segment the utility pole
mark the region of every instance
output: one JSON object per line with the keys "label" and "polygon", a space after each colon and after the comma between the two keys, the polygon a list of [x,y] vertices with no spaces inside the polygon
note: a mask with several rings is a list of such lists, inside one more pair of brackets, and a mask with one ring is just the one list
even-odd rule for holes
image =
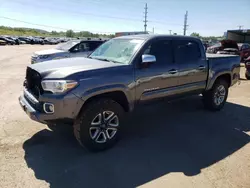
{"label": "utility pole", "polygon": [[171,35],[172,34],[172,30],[169,30],[169,34]]}
{"label": "utility pole", "polygon": [[239,30],[242,30],[243,25],[239,25],[238,28],[239,26]]}
{"label": "utility pole", "polygon": [[187,25],[188,11],[186,11],[186,14],[184,16],[184,31],[183,35],[185,36],[186,34],[187,26],[189,25]]}
{"label": "utility pole", "polygon": [[147,21],[148,23],[147,19],[148,9],[147,4],[146,2],[145,6],[144,10],[145,8],[144,17],[144,31],[146,34],[147,30]]}
{"label": "utility pole", "polygon": [[152,29],[152,33],[154,34],[154,26]]}

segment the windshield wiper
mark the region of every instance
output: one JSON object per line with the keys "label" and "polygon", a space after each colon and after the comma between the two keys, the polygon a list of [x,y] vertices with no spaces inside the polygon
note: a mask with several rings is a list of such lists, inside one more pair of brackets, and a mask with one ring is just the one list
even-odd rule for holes
{"label": "windshield wiper", "polygon": [[95,59],[102,61],[111,62],[116,63],[120,63],[120,62],[112,60],[111,60],[104,58],[99,58],[93,57],[95,58],[92,57],[90,57],[88,58]]}

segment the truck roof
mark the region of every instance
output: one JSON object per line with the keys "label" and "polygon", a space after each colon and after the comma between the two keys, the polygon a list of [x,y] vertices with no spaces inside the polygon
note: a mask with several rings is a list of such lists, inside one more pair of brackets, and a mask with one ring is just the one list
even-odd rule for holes
{"label": "truck roof", "polygon": [[190,36],[173,35],[159,34],[141,34],[139,35],[131,35],[118,37],[116,38],[132,39],[142,39],[147,40],[155,38],[185,38],[185,39],[189,38],[193,40],[193,39],[198,40],[199,40],[198,38]]}

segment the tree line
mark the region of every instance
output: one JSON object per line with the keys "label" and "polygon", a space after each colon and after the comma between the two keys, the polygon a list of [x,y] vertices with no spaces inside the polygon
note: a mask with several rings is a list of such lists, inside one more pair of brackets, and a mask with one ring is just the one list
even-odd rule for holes
{"label": "tree line", "polygon": [[70,38],[76,37],[74,38],[81,37],[92,37],[96,38],[100,37],[111,38],[115,36],[114,34],[108,34],[110,35],[94,33],[87,31],[75,32],[72,30],[67,30],[66,32],[62,31],[58,32],[59,31],[52,31],[50,32],[45,30],[30,28],[15,28],[3,26],[0,26],[0,35],[4,35],[23,36],[32,36],[57,37],[72,37]]}
{"label": "tree line", "polygon": [[197,32],[193,32],[190,36],[196,37],[201,39],[202,40],[210,41],[209,40],[215,41],[219,39],[223,39],[225,37],[220,36],[216,37],[217,36],[210,36],[206,37],[202,36],[198,33]]}

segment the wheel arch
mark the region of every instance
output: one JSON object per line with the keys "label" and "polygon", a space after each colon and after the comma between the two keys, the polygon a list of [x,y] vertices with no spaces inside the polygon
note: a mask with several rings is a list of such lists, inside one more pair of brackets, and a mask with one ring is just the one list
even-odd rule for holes
{"label": "wheel arch", "polygon": [[124,91],[120,90],[114,90],[112,91],[108,91],[101,93],[96,93],[84,98],[84,102],[80,109],[79,114],[81,114],[82,110],[84,110],[86,106],[90,104],[90,103],[94,101],[102,98],[111,99],[115,101],[116,102],[121,105],[125,112],[127,112],[131,111],[133,107],[129,101],[129,100],[127,96]]}
{"label": "wheel arch", "polygon": [[228,84],[228,87],[230,87],[232,83],[232,77],[231,73],[227,72],[219,74],[217,76],[212,79],[211,80],[208,85],[207,90],[210,90],[216,82],[217,81],[221,79],[225,80]]}

